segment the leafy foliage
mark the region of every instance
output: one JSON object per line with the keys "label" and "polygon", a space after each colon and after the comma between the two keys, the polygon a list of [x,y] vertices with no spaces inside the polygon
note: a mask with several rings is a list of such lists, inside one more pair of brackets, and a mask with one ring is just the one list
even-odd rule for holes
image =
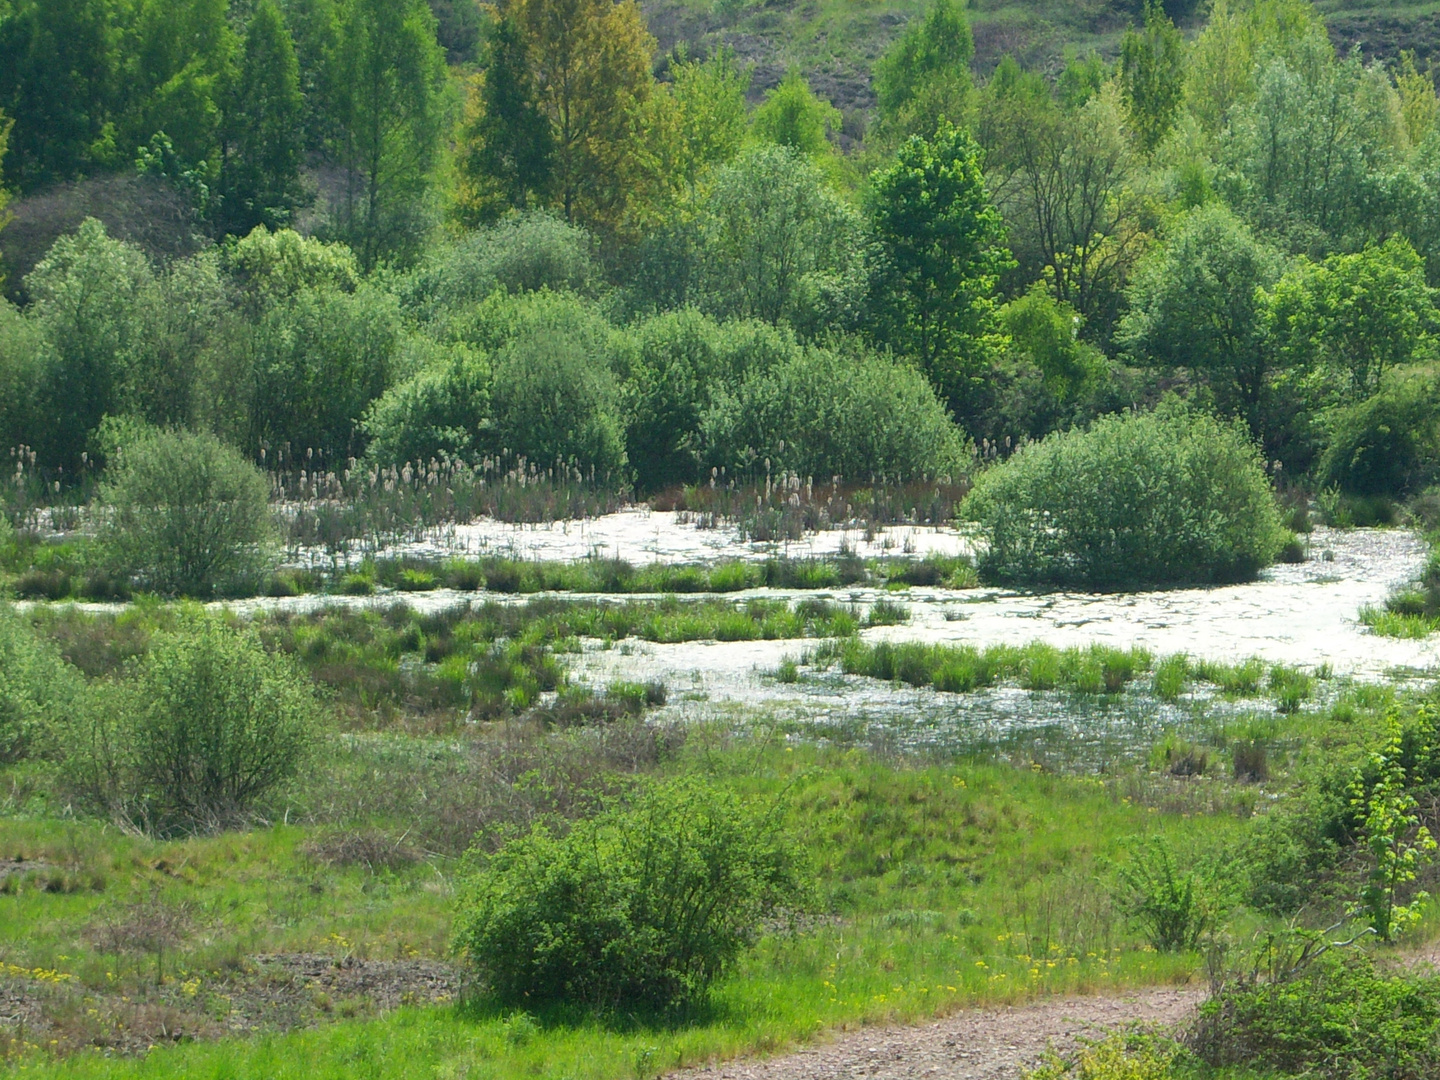
{"label": "leafy foliage", "polygon": [[23,759],[39,749],[49,749],[60,727],[70,716],[78,701],[81,687],[77,672],[66,664],[52,643],[41,638],[14,608],[6,604],[0,606],[0,762],[9,764]]}
{"label": "leafy foliage", "polygon": [[102,541],[113,563],[137,577],[145,588],[164,594],[204,597],[252,584],[267,564],[272,532],[268,504],[268,485],[263,476],[237,453],[209,435],[159,431],[144,434],[119,450],[119,460],[100,495],[109,512]]}
{"label": "leafy foliage", "polygon": [[504,1003],[527,1005],[571,1004],[590,1007],[668,1010],[703,1003],[713,982],[760,933],[763,918],[801,901],[804,891],[796,857],[773,821],[746,806],[732,793],[688,781],[643,790],[632,807],[611,809],[559,836],[542,824],[490,856],[478,855],[464,892],[454,941],[486,988]]}
{"label": "leafy foliage", "polygon": [[979,563],[982,574],[1003,581],[1107,587],[1141,584],[1231,581],[1247,579],[1273,560],[1282,540],[1278,512],[1258,454],[1242,431],[1206,416],[1168,405],[1155,413],[1102,418],[1088,430],[1054,434],[1019,449],[1009,460],[980,475],[961,512],[979,522],[988,546]]}

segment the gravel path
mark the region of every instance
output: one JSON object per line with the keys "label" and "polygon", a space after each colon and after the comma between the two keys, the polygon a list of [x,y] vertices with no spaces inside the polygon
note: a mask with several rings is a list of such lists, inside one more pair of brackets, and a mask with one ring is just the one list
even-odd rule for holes
{"label": "gravel path", "polygon": [[1006,1009],[964,1011],[921,1026],[876,1028],[838,1034],[833,1040],[767,1059],[730,1062],[669,1073],[668,1080],[849,1080],[1014,1080],[1039,1061],[1049,1047],[1062,1053],[1075,1046],[1077,1037],[1093,1038],[1126,1025],[1171,1026],[1185,1021],[1206,995],[1201,987],[1139,990],[1121,995],[1051,999]]}

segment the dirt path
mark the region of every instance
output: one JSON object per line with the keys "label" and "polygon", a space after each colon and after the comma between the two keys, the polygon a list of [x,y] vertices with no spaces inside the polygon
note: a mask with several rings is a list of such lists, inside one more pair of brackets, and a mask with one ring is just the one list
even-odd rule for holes
{"label": "dirt path", "polygon": [[1130,1024],[1158,1027],[1170,1026],[1186,1020],[1206,995],[1201,987],[1170,988],[1135,991],[1121,995],[1051,999],[1013,1008],[965,1011],[920,1026],[876,1028],[844,1033],[829,1041],[763,1060],[744,1060],[669,1073],[667,1080],[849,1080],[1014,1080],[1039,1061],[1049,1047],[1062,1052],[1075,1046],[1077,1037],[1095,1037]]}

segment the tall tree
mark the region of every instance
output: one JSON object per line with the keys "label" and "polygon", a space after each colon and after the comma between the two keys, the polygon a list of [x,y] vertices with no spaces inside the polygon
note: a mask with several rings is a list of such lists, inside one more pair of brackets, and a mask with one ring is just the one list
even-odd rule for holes
{"label": "tall tree", "polygon": [[105,0],[20,0],[10,18],[0,22],[0,104],[15,122],[4,179],[24,193],[57,180],[70,179],[95,166],[112,163],[117,155],[111,128],[119,73],[119,35],[114,4]]}
{"label": "tall tree", "polygon": [[424,0],[346,0],[340,10],[338,39],[332,68],[337,106],[336,152],[347,177],[338,209],[340,232],[351,242],[366,269],[386,257],[411,258],[422,241],[428,185],[438,149],[443,115],[441,96],[445,71],[443,53],[435,37],[435,19]]}
{"label": "tall tree", "polygon": [[552,179],[554,148],[551,127],[538,105],[525,43],[513,16],[495,19],[487,37],[484,70],[472,78],[457,158],[459,182],[456,198],[456,216],[468,227],[493,221],[506,211],[543,203]]}
{"label": "tall tree", "polygon": [[982,167],[983,153],[968,133],[945,123],[929,140],[913,135],[901,149],[895,161],[874,178],[869,202],[871,229],[884,256],[873,299],[878,336],[901,354],[917,361],[953,410],[963,411],[973,381],[982,378],[1001,340],[995,305],[997,277],[1014,263],[1005,244],[1005,225],[986,188]]}
{"label": "tall tree", "polygon": [[750,73],[739,70],[733,50],[721,48],[705,62],[680,57],[671,67],[671,83],[676,106],[679,149],[675,165],[681,180],[692,192],[706,169],[733,159],[743,144],[747,121],[745,95],[750,85]]}
{"label": "tall tree", "polygon": [[552,200],[569,220],[608,232],[621,227],[629,204],[648,166],[642,155],[642,117],[653,86],[651,66],[655,45],[636,0],[511,0],[508,10],[524,42],[536,106],[549,125],[553,147]]}
{"label": "tall tree", "polygon": [[1318,264],[1303,259],[1277,283],[1270,304],[1271,334],[1292,363],[1313,370],[1323,367],[1338,376],[1345,389],[1335,397],[1354,401],[1379,393],[1386,370],[1410,362],[1433,332],[1436,315],[1432,291],[1425,282],[1422,261],[1408,241],[1395,236],[1384,243],[1352,254],[1335,254]]}
{"label": "tall tree", "polygon": [[244,49],[238,77],[228,101],[229,111],[225,126],[226,143],[220,178],[222,222],[226,231],[243,235],[261,223],[272,229],[285,225],[300,196],[299,171],[303,155],[303,104],[299,84],[299,68],[293,44],[275,0],[260,0],[247,26]]}
{"label": "tall tree", "polygon": [[1152,152],[1172,129],[1183,95],[1183,39],[1158,0],[1147,0],[1143,31],[1128,30],[1122,42],[1120,72],[1122,92],[1130,127],[1141,149],[1147,153]]}
{"label": "tall tree", "polygon": [[973,107],[973,85],[969,67],[974,55],[974,40],[962,0],[933,0],[923,17],[912,21],[876,64],[874,75],[880,138],[900,139],[912,134],[931,136],[942,120],[965,124]]}
{"label": "tall tree", "polygon": [[1166,368],[1187,370],[1209,387],[1220,410],[1246,420],[1256,437],[1263,437],[1276,356],[1266,341],[1265,293],[1280,276],[1283,265],[1281,254],[1261,241],[1223,205],[1213,204],[1192,211],[1181,223],[1174,237],[1162,248],[1150,254],[1140,268],[1130,291],[1130,309],[1118,335],[1137,358]]}
{"label": "tall tree", "polygon": [[792,69],[778,86],[768,91],[752,120],[752,131],[763,141],[790,148],[811,157],[826,155],[833,151],[828,135],[840,126],[841,114],[831,103],[816,96],[803,75]]}

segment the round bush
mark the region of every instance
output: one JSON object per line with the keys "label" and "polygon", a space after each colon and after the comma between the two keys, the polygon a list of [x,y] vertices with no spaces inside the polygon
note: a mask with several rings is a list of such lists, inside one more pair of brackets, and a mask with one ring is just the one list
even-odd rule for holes
{"label": "round bush", "polygon": [[488,360],[462,345],[436,346],[419,372],[394,386],[372,404],[362,427],[369,441],[366,454],[371,461],[383,465],[399,465],[405,462],[423,463],[439,457],[474,459],[481,445],[481,431],[488,423],[490,397],[490,366]]}
{"label": "round bush", "polygon": [[311,683],[287,657],[267,654],[253,630],[236,631],[215,618],[200,616],[184,620],[175,631],[155,634],[149,650],[121,683],[97,688],[68,738],[66,770],[82,799],[95,809],[160,835],[217,828],[243,820],[262,799],[295,774],[312,740],[317,707]]}
{"label": "round bush", "polygon": [[482,856],[462,893],[455,943],[486,988],[500,1001],[532,1008],[551,1004],[666,1010],[702,1002],[714,980],[759,933],[762,919],[780,906],[799,903],[802,878],[776,824],[747,809],[733,794],[686,782],[649,789],[632,808],[608,811],[559,837],[540,825],[491,856]]}
{"label": "round bush", "polygon": [[236,451],[210,435],[176,431],[150,431],[121,449],[111,476],[101,488],[101,501],[108,514],[101,541],[111,561],[123,572],[134,575],[144,588],[163,594],[203,597],[252,585],[268,566],[273,530],[268,507],[268,483],[262,474]]}
{"label": "round bush", "polygon": [[721,394],[701,423],[708,462],[742,474],[763,471],[763,459],[770,459],[772,470],[828,480],[833,475],[859,480],[873,477],[896,481],[961,473],[970,459],[967,443],[922,373],[907,365],[879,356],[807,347],[768,369],[755,371],[734,394]]}
{"label": "round bush", "polygon": [[1412,379],[1359,403],[1336,411],[1330,419],[1329,436],[1317,470],[1323,484],[1336,486],[1347,494],[1365,496],[1403,496],[1433,482],[1440,468],[1440,408],[1436,401],[1437,386],[1429,380]]}
{"label": "round bush", "polygon": [[[21,616],[9,605],[0,605],[0,764],[8,764],[24,759],[53,733],[55,725],[67,717],[77,698],[80,682],[77,672],[66,663],[51,643],[39,637]],[[0,532],[7,526],[0,518]]]}
{"label": "round bush", "polygon": [[1242,427],[1171,406],[1154,413],[1104,417],[1087,430],[1056,433],[1020,449],[1013,457],[980,476],[961,513],[980,524],[986,545],[978,566],[988,580],[1028,584],[1109,587],[1230,582],[1249,579],[1272,561],[1286,538],[1260,456]]}

